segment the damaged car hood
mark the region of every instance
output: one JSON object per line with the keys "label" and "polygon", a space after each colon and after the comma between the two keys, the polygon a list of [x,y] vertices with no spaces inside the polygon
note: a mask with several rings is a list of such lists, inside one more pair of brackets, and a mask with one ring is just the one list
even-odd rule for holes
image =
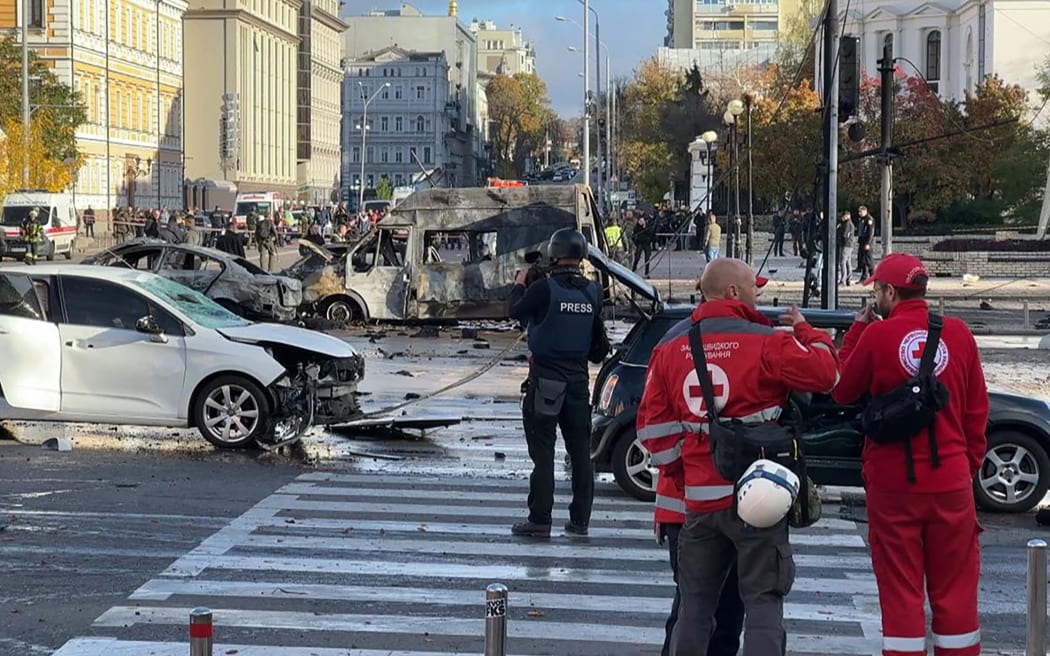
{"label": "damaged car hood", "polygon": [[275,343],[302,349],[335,358],[348,358],[357,355],[356,350],[349,344],[337,338],[321,333],[297,327],[278,324],[259,323],[251,325],[219,328],[218,332],[231,340],[256,344],[261,343]]}

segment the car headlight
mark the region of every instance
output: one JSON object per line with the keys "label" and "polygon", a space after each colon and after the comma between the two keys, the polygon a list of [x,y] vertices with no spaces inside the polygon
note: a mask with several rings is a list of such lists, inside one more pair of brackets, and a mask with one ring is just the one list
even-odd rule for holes
{"label": "car headlight", "polygon": [[599,399],[598,410],[602,412],[607,412],[611,404],[613,396],[619,380],[618,375],[612,373],[606,380],[602,388]]}

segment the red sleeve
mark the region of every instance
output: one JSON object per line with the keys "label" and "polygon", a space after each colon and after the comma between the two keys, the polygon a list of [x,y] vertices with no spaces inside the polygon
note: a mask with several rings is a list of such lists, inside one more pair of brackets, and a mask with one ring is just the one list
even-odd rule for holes
{"label": "red sleeve", "polygon": [[827,393],[835,386],[838,376],[838,363],[833,342],[828,334],[804,322],[795,325],[793,334],[778,331],[773,339],[766,342],[773,348],[767,348],[763,355],[766,367],[792,391]]}
{"label": "red sleeve", "polygon": [[972,334],[967,328],[966,332],[969,343],[969,361],[967,369],[966,399],[964,403],[962,418],[963,430],[966,440],[971,476],[976,475],[983,461],[987,448],[986,434],[989,412],[989,401],[986,384],[976,342]]}
{"label": "red sleeve", "polygon": [[839,359],[843,366],[849,359],[865,329],[871,324],[865,322],[855,321],[843,337],[843,345],[839,352]]}
{"label": "red sleeve", "polygon": [[662,475],[673,476],[681,476],[681,445],[684,438],[683,427],[673,401],[676,396],[667,393],[666,379],[672,369],[665,363],[666,349],[657,348],[651,356],[642,398],[639,406],[636,424],[637,434],[643,445],[651,453],[651,463],[659,469]]}
{"label": "red sleeve", "polygon": [[[847,333],[843,341],[843,347],[839,354],[842,364],[840,380],[832,393],[832,399],[838,404],[849,404],[854,403],[870,391],[873,374],[873,363],[870,345],[873,341],[867,329],[870,324],[856,322]],[[867,334],[868,338],[863,337]]]}

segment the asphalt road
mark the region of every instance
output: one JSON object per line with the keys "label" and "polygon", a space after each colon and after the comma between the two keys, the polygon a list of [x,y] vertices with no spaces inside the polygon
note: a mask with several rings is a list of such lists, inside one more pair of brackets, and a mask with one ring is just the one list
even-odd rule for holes
{"label": "asphalt road", "polygon": [[[529,463],[518,420],[517,390],[525,364],[512,358],[452,393],[410,408],[414,414],[470,417],[469,421],[415,438],[312,431],[301,446],[278,454],[217,453],[191,430],[17,424],[12,428],[22,441],[38,444],[51,435],[68,435],[75,447],[66,453],[0,440],[0,583],[0,656],[54,653],[63,656],[185,655],[188,609],[202,604],[215,610],[218,653],[245,656],[413,656],[481,653],[484,586],[496,580],[510,587],[510,654],[561,655],[656,654],[671,591],[666,554],[652,542],[649,506],[625,497],[604,475],[599,483],[591,537],[580,540],[555,533],[549,544],[536,545],[509,536],[508,526],[523,517]],[[800,574],[787,609],[790,654],[878,654],[878,611],[862,513],[845,515],[829,501],[823,522],[793,538]],[[380,409],[459,379],[513,338],[487,333],[490,349],[472,349],[472,340],[418,338],[413,331],[347,335],[370,359],[363,410]],[[1025,541],[1046,535],[1031,515],[983,517],[982,630],[986,653],[1019,654],[1024,641]],[[565,472],[560,470],[556,529],[566,518]]]}

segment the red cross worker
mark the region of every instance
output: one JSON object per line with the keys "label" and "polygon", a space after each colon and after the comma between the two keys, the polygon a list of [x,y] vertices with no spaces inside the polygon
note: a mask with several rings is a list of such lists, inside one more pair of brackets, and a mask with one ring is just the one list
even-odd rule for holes
{"label": "red cross worker", "polygon": [[[980,568],[979,527],[971,485],[985,454],[989,400],[975,339],[964,322],[945,316],[931,366],[940,386],[948,390],[948,400],[928,426],[898,442],[875,441],[869,433],[863,448],[863,474],[866,485],[870,543],[882,614],[884,656],[916,656],[927,653],[925,599],[930,599],[934,653],[938,656],[979,656],[980,638],[977,603]],[[928,277],[921,260],[909,254],[892,254],[882,260],[865,284],[874,284],[875,303],[860,311],[843,341],[841,379],[832,396],[839,403],[853,403],[869,393],[875,402],[919,374],[933,319],[925,299]]]}

